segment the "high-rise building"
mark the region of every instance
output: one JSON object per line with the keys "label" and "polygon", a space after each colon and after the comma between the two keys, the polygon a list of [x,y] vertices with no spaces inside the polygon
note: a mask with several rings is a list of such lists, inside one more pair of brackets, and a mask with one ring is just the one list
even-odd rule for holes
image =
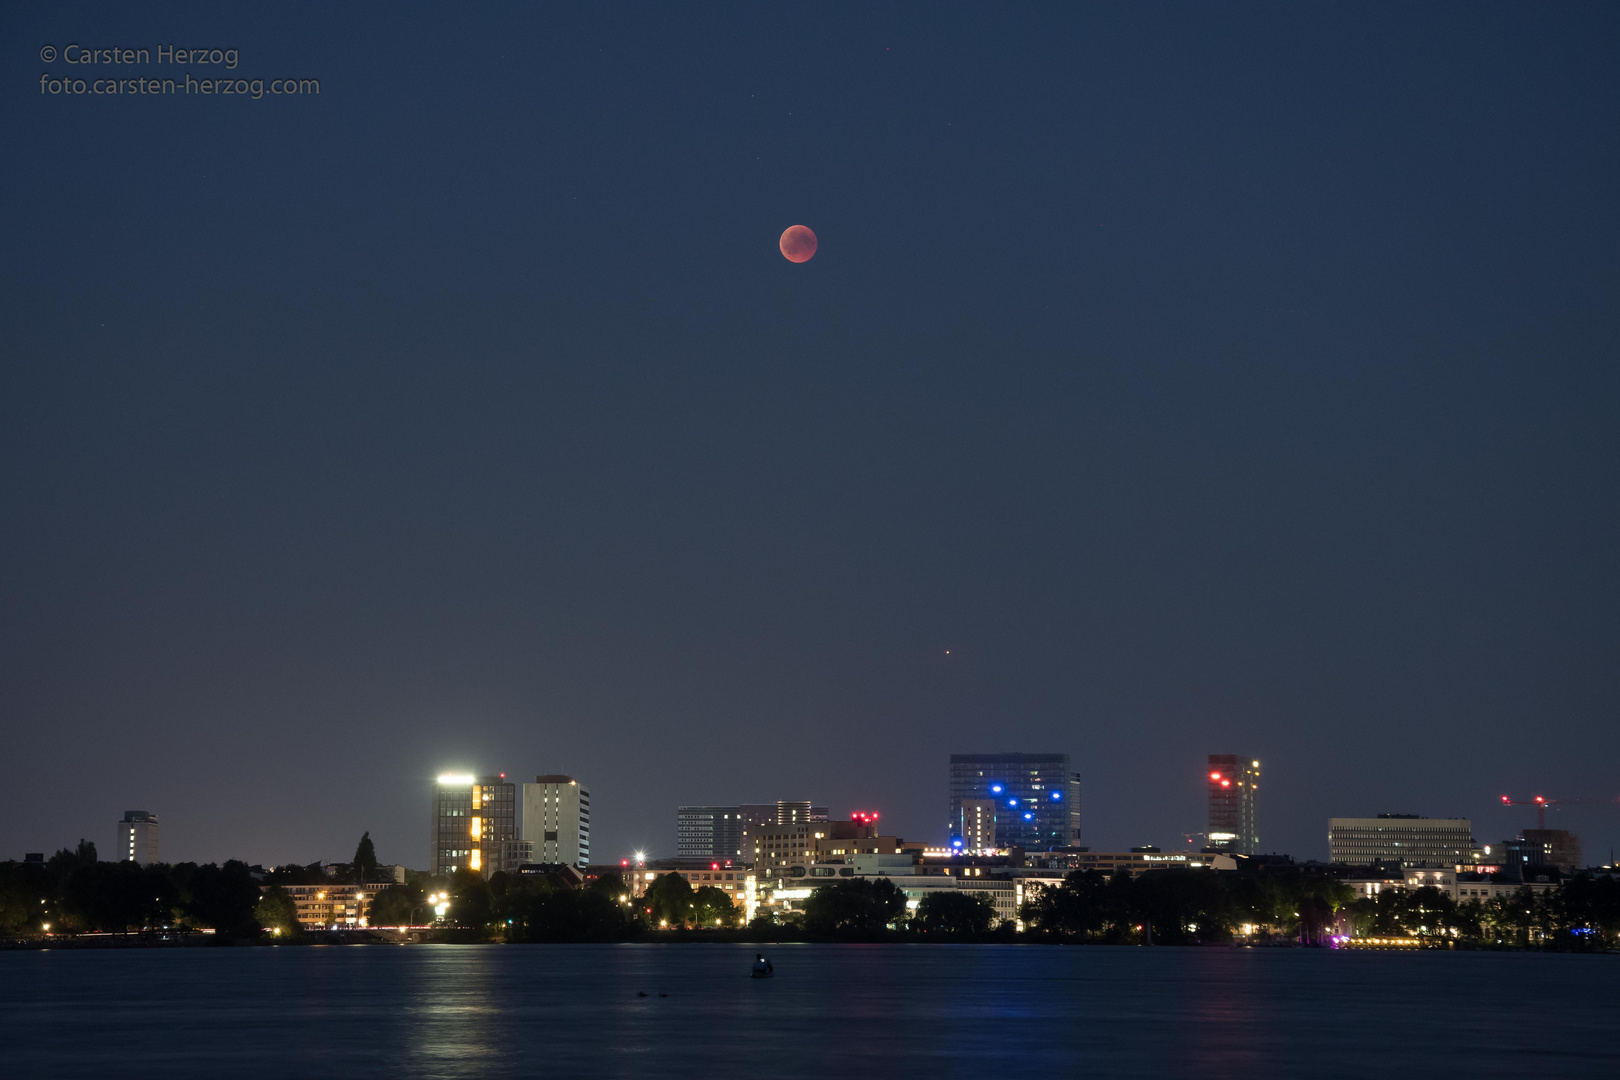
{"label": "high-rise building", "polygon": [[815,805],[810,801],[779,801],[767,804],[743,804],[728,806],[682,806],[677,808],[677,857],[718,860],[745,863],[751,858],[759,830],[767,826],[828,820],[828,807]]}
{"label": "high-rise building", "polygon": [[1208,788],[1208,818],[1207,833],[1208,847],[1216,851],[1247,855],[1260,854],[1257,830],[1257,793],[1261,762],[1245,755],[1210,754],[1208,758],[1207,780]]}
{"label": "high-rise building", "polygon": [[950,825],[953,841],[962,838],[956,831],[961,826],[964,800],[993,799],[997,804],[994,848],[1018,847],[1030,852],[1077,845],[1081,836],[1079,806],[1080,796],[1079,775],[1071,770],[1069,754],[1001,754],[954,754],[950,756]]}
{"label": "high-rise building", "polygon": [[467,774],[446,774],[438,777],[433,797],[430,862],[430,872],[438,876],[469,868],[487,877],[499,869],[516,869],[503,865],[503,856],[512,853],[507,842],[518,839],[515,801],[516,785],[506,780],[504,775],[478,776]]}
{"label": "high-rise building", "polygon": [[743,820],[740,806],[680,806],[677,810],[677,858],[703,858],[728,861],[737,861],[742,854]]}
{"label": "high-rise building", "polygon": [[564,774],[538,775],[534,784],[523,783],[520,837],[532,844],[533,862],[569,865],[582,869],[590,863],[590,795],[578,779]]}
{"label": "high-rise building", "polygon": [[1525,829],[1513,840],[1504,841],[1502,845],[1502,863],[1522,869],[1526,867],[1555,866],[1569,874],[1580,868],[1582,862],[1580,840],[1574,832],[1558,829]]}
{"label": "high-rise building", "polygon": [[996,848],[996,825],[998,818],[998,801],[992,798],[974,799],[961,799],[960,819],[955,834],[962,842],[962,850],[975,852]]}
{"label": "high-rise building", "polygon": [[144,810],[124,811],[122,819],[117,825],[118,835],[118,845],[116,849],[119,861],[132,861],[143,866],[154,864],[158,862],[159,823],[156,816]]}
{"label": "high-rise building", "polygon": [[1407,814],[1381,814],[1373,818],[1331,818],[1329,824],[1330,862],[1366,866],[1374,862],[1397,862],[1404,866],[1451,866],[1469,861],[1474,846],[1470,819],[1433,819]]}

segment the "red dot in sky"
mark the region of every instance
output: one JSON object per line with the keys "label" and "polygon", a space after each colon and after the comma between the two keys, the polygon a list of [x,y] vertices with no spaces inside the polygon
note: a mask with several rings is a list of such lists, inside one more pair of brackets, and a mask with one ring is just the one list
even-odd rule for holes
{"label": "red dot in sky", "polygon": [[793,263],[802,263],[808,261],[817,251],[817,239],[813,231],[806,226],[794,225],[785,230],[779,241],[779,247],[784,257]]}

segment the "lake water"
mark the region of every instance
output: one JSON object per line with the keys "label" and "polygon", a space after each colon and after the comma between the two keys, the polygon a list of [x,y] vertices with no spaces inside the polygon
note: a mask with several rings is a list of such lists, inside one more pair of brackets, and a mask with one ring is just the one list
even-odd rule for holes
{"label": "lake water", "polygon": [[1466,953],[1345,953],[1314,950],[1000,946],[788,945],[769,947],[777,978],[750,980],[751,945],[597,945],[593,946],[389,946],[0,952],[0,1075],[6,1078],[271,1077],[741,1076],[1120,1077],[1427,1077],[1620,1077],[1620,956]]}

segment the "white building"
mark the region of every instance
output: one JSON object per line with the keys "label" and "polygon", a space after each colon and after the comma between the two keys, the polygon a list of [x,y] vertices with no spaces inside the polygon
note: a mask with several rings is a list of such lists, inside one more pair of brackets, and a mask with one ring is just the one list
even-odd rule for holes
{"label": "white building", "polygon": [[156,816],[144,810],[124,811],[122,819],[117,825],[118,833],[117,861],[132,861],[143,866],[158,863],[159,823]]}
{"label": "white building", "polygon": [[1329,824],[1330,861],[1363,866],[1378,862],[1393,862],[1406,867],[1417,866],[1446,867],[1469,861],[1474,849],[1470,819],[1434,819],[1402,814],[1381,814],[1373,818],[1331,818]]}
{"label": "white building", "polygon": [[519,837],[532,846],[532,862],[570,865],[584,869],[590,862],[590,795],[577,778],[563,775],[539,775],[535,782],[522,784]]}

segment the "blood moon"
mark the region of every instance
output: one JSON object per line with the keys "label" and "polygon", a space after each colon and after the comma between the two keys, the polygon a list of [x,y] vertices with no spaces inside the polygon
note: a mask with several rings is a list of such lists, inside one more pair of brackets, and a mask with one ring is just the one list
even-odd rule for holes
{"label": "blood moon", "polygon": [[804,263],[811,259],[817,250],[817,238],[811,229],[802,225],[793,225],[783,232],[779,241],[779,248],[785,258],[794,263]]}

